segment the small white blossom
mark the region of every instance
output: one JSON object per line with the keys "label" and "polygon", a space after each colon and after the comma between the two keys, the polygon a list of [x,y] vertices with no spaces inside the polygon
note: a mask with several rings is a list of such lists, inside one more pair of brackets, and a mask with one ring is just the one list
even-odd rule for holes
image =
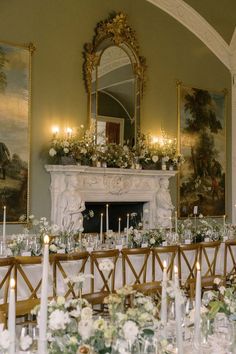
{"label": "small white blossom", "polygon": [[54,148],[50,148],[49,153],[50,156],[53,157],[57,154],[57,152]]}

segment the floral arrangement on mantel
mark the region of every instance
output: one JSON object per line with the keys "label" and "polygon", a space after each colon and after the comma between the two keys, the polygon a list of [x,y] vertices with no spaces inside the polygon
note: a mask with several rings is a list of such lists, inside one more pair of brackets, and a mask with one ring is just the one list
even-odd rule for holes
{"label": "floral arrangement on mantel", "polygon": [[78,164],[97,167],[105,167],[147,169],[161,169],[163,165],[169,168],[169,167],[177,169],[178,165],[184,162],[183,157],[177,153],[177,145],[175,139],[169,139],[163,134],[162,138],[154,142],[153,143],[150,135],[139,134],[136,145],[131,148],[127,143],[123,145],[113,144],[111,143],[102,145],[95,144],[94,135],[91,131],[85,131],[81,138],[80,136],[54,137],[51,141],[47,154],[49,163],[54,164]]}

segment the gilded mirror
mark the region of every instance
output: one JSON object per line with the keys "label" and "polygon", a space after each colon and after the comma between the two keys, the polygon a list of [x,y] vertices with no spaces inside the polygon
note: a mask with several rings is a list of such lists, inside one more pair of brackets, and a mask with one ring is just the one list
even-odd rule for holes
{"label": "gilded mirror", "polygon": [[122,13],[112,15],[106,20],[99,23],[95,30],[95,35],[92,43],[85,44],[84,59],[84,76],[86,88],[88,95],[88,113],[90,126],[94,131],[97,144],[113,143],[134,145],[140,125],[140,104],[143,93],[146,67],[144,58],[139,55],[139,49],[135,33],[131,27],[127,24],[127,16]]}

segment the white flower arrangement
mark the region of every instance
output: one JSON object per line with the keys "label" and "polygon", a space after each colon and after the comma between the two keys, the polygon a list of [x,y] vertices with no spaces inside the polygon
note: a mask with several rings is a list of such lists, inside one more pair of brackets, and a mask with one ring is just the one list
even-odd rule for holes
{"label": "white flower arrangement", "polygon": [[3,324],[0,324],[0,352],[4,352],[3,353],[7,350],[8,350],[8,349],[10,345],[10,337],[9,332],[8,330],[4,330]]}
{"label": "white flower arrangement", "polygon": [[[93,312],[87,301],[83,299],[75,299],[67,300],[61,297],[51,301],[48,306],[48,354],[61,354],[66,353],[75,354],[85,349],[89,349],[91,353],[101,353],[110,352],[113,343],[115,338],[126,346],[128,341],[130,347],[136,341],[142,341],[142,337],[146,335],[146,330],[150,335],[154,335],[154,332],[158,325],[156,318],[156,307],[150,298],[135,292],[129,286],[123,289],[119,289],[117,294],[112,294],[106,299],[111,317],[103,318],[93,318]],[[125,311],[124,302],[127,295],[133,295],[133,307]],[[33,313],[38,314],[38,306]]]}

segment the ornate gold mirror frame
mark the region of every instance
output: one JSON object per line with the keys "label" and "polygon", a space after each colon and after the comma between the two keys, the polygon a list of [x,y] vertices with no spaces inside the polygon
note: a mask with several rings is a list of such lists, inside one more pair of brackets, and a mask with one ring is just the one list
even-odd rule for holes
{"label": "ornate gold mirror frame", "polygon": [[[99,67],[105,52],[109,54],[113,47],[119,48],[127,58],[129,60],[133,75],[133,79],[134,95],[132,92],[134,103],[134,107],[131,120],[133,120],[134,134],[133,143],[135,143],[140,124],[140,103],[144,92],[146,72],[146,62],[145,58],[139,55],[139,47],[135,32],[128,24],[127,17],[124,13],[120,12],[121,13],[114,13],[107,19],[98,23],[95,29],[95,34],[92,43],[86,43],[84,47],[84,59],[83,72],[85,85],[88,96],[88,115],[90,128],[94,129],[95,136],[97,137],[97,126],[99,114],[98,105],[98,100],[99,88],[98,79],[100,78],[99,73]],[[105,115],[107,117],[101,116],[101,121],[109,121],[109,115]],[[110,115],[110,122],[114,122],[114,115]],[[118,115],[116,115],[117,121],[120,119]],[[126,132],[126,139],[128,135]],[[92,109],[93,111],[93,118],[92,115]],[[113,82],[113,88],[115,85]]]}

